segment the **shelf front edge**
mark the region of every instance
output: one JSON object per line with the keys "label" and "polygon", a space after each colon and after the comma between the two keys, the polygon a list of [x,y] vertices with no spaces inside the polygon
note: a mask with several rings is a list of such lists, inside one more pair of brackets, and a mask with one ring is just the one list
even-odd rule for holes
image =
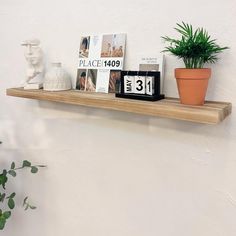
{"label": "shelf front edge", "polygon": [[34,99],[64,103],[85,106],[106,109],[120,111],[152,116],[168,118],[188,121],[200,123],[211,124],[216,124],[220,122],[226,118],[231,112],[232,107],[231,103],[221,102],[210,102],[206,103],[203,107],[193,106],[186,106],[179,104],[178,99],[165,99],[157,102],[153,102],[141,101],[119,98],[115,98],[114,94],[91,94],[82,92],[74,91],[49,92],[41,90],[25,90],[21,88],[11,88],[6,90],[6,94],[10,96]]}

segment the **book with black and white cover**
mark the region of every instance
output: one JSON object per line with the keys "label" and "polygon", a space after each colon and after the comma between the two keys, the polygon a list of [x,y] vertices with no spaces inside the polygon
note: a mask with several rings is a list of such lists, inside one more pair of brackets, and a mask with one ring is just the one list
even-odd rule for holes
{"label": "book with black and white cover", "polygon": [[80,46],[79,51],[79,57],[77,73],[76,85],[76,89],[84,91],[97,92],[107,93],[116,91],[116,86],[119,81],[120,77],[120,72],[123,68],[124,62],[125,49],[126,39],[126,34],[105,34],[103,35],[95,35],[85,36],[81,38]]}

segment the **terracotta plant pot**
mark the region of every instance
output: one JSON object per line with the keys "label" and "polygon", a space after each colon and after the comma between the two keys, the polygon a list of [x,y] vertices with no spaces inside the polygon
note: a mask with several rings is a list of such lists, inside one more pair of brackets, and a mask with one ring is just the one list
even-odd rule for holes
{"label": "terracotta plant pot", "polygon": [[207,68],[199,69],[190,69],[178,68],[176,69],[175,70],[175,75],[177,83],[179,95],[180,97],[180,101],[182,104],[191,105],[203,105],[204,103],[209,79],[211,75],[211,69]]}

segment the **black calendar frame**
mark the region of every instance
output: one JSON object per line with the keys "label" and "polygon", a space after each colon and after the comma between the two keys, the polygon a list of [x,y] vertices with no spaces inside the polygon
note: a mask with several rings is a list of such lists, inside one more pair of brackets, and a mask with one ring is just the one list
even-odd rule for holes
{"label": "black calendar frame", "polygon": [[[160,100],[165,98],[166,97],[162,94],[160,94],[160,72],[158,71],[121,71],[120,88],[120,92],[115,94],[116,96],[117,97],[131,99],[144,100],[151,101],[155,101]],[[143,94],[127,93],[124,92],[124,76],[127,76],[125,75],[132,76],[149,76],[154,77],[154,94],[152,95]]]}

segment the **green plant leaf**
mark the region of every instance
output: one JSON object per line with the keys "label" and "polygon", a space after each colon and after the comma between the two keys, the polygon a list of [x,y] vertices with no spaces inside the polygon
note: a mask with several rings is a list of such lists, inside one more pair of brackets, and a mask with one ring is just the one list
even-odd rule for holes
{"label": "green plant leaf", "polygon": [[9,174],[14,177],[16,177],[16,172],[13,170],[9,170],[8,173]]}
{"label": "green plant leaf", "polygon": [[5,219],[6,219],[10,218],[11,214],[11,212],[9,211],[7,211],[2,214]]}
{"label": "green plant leaf", "polygon": [[14,192],[8,197],[10,198],[14,198],[16,195],[16,193]]}
{"label": "green plant leaf", "polygon": [[23,167],[31,167],[31,162],[30,162],[26,160],[24,160],[22,166]]}
{"label": "green plant leaf", "polygon": [[6,220],[2,215],[0,218],[0,230],[3,230],[5,226]]}
{"label": "green plant leaf", "polygon": [[15,162],[12,162],[11,165],[11,169],[15,169]]}
{"label": "green plant leaf", "polygon": [[34,166],[32,166],[31,169],[31,173],[37,173],[38,172],[38,168]]}
{"label": "green plant leaf", "polygon": [[1,175],[0,173],[0,184],[3,188],[4,190],[5,188],[5,186],[8,180],[7,176],[5,175],[7,175],[7,171],[4,169],[2,173]]}
{"label": "green plant leaf", "polygon": [[8,202],[8,206],[11,210],[12,209],[15,207],[15,203],[13,199],[14,198],[9,198]]}
{"label": "green plant leaf", "polygon": [[30,209],[34,210],[35,209],[38,207],[29,205]]}

